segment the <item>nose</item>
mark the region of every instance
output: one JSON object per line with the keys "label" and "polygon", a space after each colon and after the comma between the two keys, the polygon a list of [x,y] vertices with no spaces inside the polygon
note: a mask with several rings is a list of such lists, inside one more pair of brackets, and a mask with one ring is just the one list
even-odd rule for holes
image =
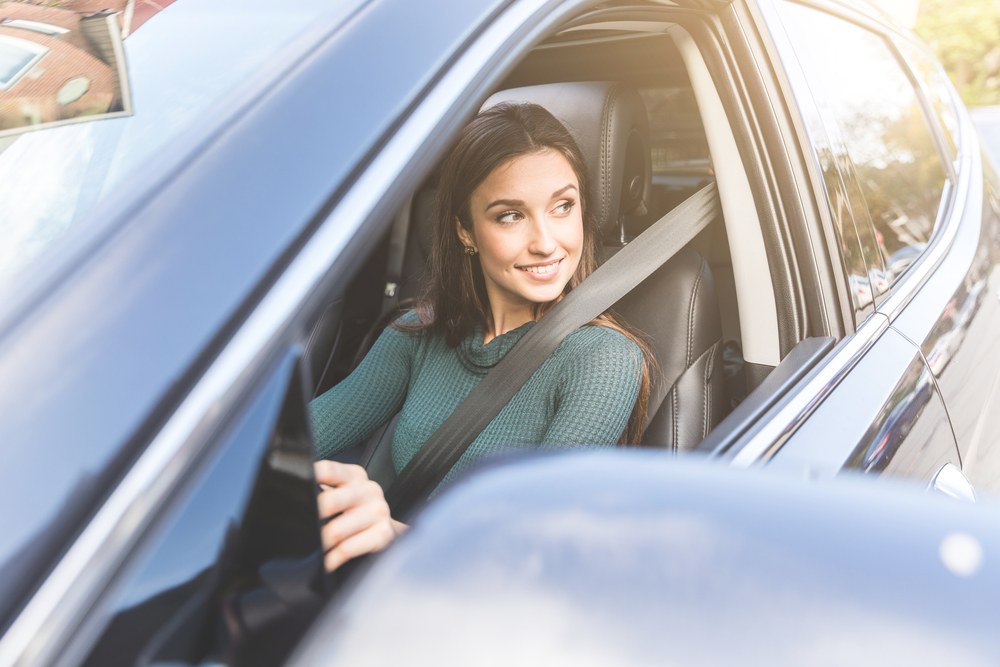
{"label": "nose", "polygon": [[547,218],[547,216],[541,216],[534,216],[534,221],[531,226],[528,247],[529,252],[535,255],[546,257],[556,252],[557,244],[553,234],[552,224]]}

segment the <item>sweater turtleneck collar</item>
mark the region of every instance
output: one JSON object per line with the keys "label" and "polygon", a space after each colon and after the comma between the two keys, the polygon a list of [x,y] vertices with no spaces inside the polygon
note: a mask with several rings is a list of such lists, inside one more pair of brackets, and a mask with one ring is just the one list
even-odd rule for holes
{"label": "sweater turtleneck collar", "polygon": [[495,337],[488,343],[484,345],[484,330],[481,324],[476,324],[471,333],[459,344],[460,356],[471,368],[487,371],[493,368],[520,339],[535,323],[530,321],[517,328]]}

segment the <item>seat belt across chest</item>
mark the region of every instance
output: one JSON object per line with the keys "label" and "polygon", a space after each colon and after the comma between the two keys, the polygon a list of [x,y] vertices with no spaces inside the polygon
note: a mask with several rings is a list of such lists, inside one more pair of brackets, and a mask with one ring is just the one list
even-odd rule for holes
{"label": "seat belt across chest", "polygon": [[675,255],[722,212],[717,187],[714,181],[687,199],[635,238],[562,299],[530,329],[472,391],[417,452],[404,468],[385,494],[394,518],[403,518],[426,500],[477,437],[501,411],[568,334],[585,325],[606,311]]}

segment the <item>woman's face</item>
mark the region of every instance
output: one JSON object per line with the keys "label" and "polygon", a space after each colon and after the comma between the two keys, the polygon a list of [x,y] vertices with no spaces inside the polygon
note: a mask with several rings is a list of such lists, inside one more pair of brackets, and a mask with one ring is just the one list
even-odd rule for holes
{"label": "woman's face", "polygon": [[569,162],[557,150],[546,151],[516,158],[495,169],[474,191],[469,202],[473,226],[471,234],[458,224],[458,233],[463,243],[478,249],[488,294],[493,308],[501,307],[520,308],[557,299],[580,263],[584,238],[579,181]]}

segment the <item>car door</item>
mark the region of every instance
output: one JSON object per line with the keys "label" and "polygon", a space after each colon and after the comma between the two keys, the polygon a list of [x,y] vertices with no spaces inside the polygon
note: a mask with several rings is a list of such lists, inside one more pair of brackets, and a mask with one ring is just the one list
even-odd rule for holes
{"label": "car door", "polygon": [[939,248],[929,248],[923,266],[918,266],[881,307],[894,328],[920,347],[947,405],[960,453],[963,471],[978,492],[1000,492],[1000,287],[1000,195],[1000,182],[959,99],[944,74],[924,48],[900,38],[896,41],[933,107],[958,175],[951,211],[947,213],[957,224],[943,230]]}
{"label": "car door", "polygon": [[[910,279],[958,220],[949,214],[955,201],[955,169],[943,159],[936,123],[920,90],[914,87],[898,51],[874,21],[837,5],[763,0],[757,4],[772,39],[808,141],[801,150],[811,157],[820,187],[816,200],[827,207],[836,242],[829,252],[842,263],[855,332],[844,339],[811,381],[803,384],[785,406],[785,413],[763,427],[752,445],[732,454],[735,465],[752,465],[767,457],[771,466],[820,476],[848,470],[931,478],[946,464],[961,465],[949,416],[935,376],[918,346],[893,323],[892,298],[909,291]],[[893,259],[898,274],[890,274],[888,266]]]}

